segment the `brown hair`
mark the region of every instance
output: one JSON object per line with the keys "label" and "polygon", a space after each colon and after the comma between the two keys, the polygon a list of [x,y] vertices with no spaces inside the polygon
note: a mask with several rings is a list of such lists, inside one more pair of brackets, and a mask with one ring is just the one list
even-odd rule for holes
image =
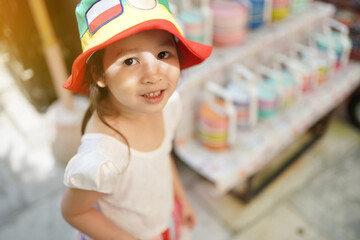
{"label": "brown hair", "polygon": [[101,121],[108,127],[113,130],[122,137],[125,141],[128,147],[129,151],[130,156],[130,146],[128,141],[124,135],[119,131],[112,126],[105,120],[105,116],[108,116],[115,113],[107,108],[108,105],[104,103],[108,96],[108,88],[106,87],[102,88],[97,85],[96,79],[103,78],[104,71],[103,66],[103,61],[104,49],[95,52],[88,60],[86,72],[85,79],[89,79],[89,97],[90,103],[88,108],[84,115],[82,123],[81,130],[82,135],[84,134],[87,124],[90,118],[95,111]]}

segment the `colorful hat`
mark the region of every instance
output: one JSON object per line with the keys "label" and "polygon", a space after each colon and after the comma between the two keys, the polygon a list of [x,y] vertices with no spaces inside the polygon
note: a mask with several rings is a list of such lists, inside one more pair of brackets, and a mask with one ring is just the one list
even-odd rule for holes
{"label": "colorful hat", "polygon": [[168,0],[82,0],[76,8],[76,14],[83,52],[75,60],[72,67],[72,73],[63,86],[73,92],[83,94],[88,94],[88,89],[89,81],[85,79],[86,63],[89,57],[96,51],[102,49],[119,40],[139,32],[147,30],[156,29],[165,30],[174,35],[178,39],[177,43],[180,54],[180,68],[184,69],[200,63],[210,56],[213,47],[196,42],[187,39],[183,37],[182,31],[174,19],[170,10]]}

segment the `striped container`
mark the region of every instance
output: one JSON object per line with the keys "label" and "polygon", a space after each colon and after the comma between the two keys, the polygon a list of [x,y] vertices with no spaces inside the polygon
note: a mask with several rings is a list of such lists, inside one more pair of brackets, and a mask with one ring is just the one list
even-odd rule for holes
{"label": "striped container", "polygon": [[306,11],[309,7],[309,0],[292,0],[291,3],[290,8],[291,6],[291,12],[296,13],[301,13]]}
{"label": "striped container", "polygon": [[345,53],[349,51],[349,48],[351,48],[351,44],[350,39],[346,36],[338,32],[333,31],[331,34],[317,34],[315,37],[316,44],[319,50],[323,52],[332,51],[335,53],[336,57],[336,64],[335,69],[337,70],[341,68],[343,64],[344,61],[342,60]]}
{"label": "striped container", "polygon": [[223,2],[219,1],[211,4],[211,8],[213,16],[213,42],[215,46],[219,46],[234,45],[242,43],[247,33],[247,8],[242,4],[235,1],[227,1]]}
{"label": "striped container", "polygon": [[285,70],[280,70],[282,71],[278,71],[270,76],[263,82],[271,88],[276,89],[278,90],[280,97],[279,108],[284,109],[289,108],[295,101],[297,94],[297,84],[296,80],[293,75],[289,72]]}
{"label": "striped container", "polygon": [[248,28],[251,29],[255,29],[263,25],[264,23],[264,18],[265,4],[265,0],[249,0],[251,7],[249,11]]}
{"label": "striped container", "polygon": [[276,90],[272,87],[271,88],[268,84],[262,83],[258,86],[258,116],[259,120],[263,120],[268,119],[277,115],[278,111],[278,104],[279,106],[278,99],[278,94]]}
{"label": "striped container", "polygon": [[189,39],[197,42],[204,43],[205,39],[205,18],[200,10],[201,9],[192,9],[190,10],[181,12],[179,15],[179,19],[182,23],[185,36]]}
{"label": "striped container", "polygon": [[248,127],[250,123],[250,99],[251,99],[248,88],[245,82],[243,85],[231,83],[226,86],[230,94],[232,94],[233,101],[237,112],[237,125],[240,127]]}
{"label": "striped container", "polygon": [[303,64],[310,66],[310,68],[314,70],[314,75],[315,79],[313,82],[313,88],[315,88],[320,85],[321,85],[327,81],[332,75],[334,71],[336,63],[336,58],[334,53],[332,52],[322,52],[317,49],[312,47],[302,46],[299,50],[300,55],[300,59]]}
{"label": "striped container", "polygon": [[281,20],[285,18],[289,15],[290,9],[290,0],[273,0],[272,5],[272,20],[275,21]]}
{"label": "striped container", "polygon": [[313,82],[315,78],[314,73],[310,66],[300,61],[300,59],[296,58],[289,58],[288,62],[287,60],[287,65],[292,72],[296,75],[297,75],[299,79],[300,89],[302,95],[311,92],[313,88]]}
{"label": "striped container", "polygon": [[198,117],[197,122],[197,137],[199,142],[204,146],[212,150],[223,150],[229,148],[228,141],[228,135],[229,117],[227,116],[224,108],[225,104],[223,100],[219,99],[215,103],[216,105],[209,104],[205,102],[202,102],[199,107]]}

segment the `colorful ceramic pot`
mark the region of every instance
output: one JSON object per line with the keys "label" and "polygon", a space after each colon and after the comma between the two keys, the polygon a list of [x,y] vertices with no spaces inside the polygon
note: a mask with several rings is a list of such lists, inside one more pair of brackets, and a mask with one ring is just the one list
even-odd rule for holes
{"label": "colorful ceramic pot", "polygon": [[213,32],[213,41],[214,45],[219,46],[233,45],[240,44],[244,39],[246,35],[247,29],[247,9],[244,5],[239,3],[235,1],[228,1],[224,2],[215,2],[211,4],[211,8],[213,15],[213,23],[214,27]]}
{"label": "colorful ceramic pot", "polygon": [[224,106],[224,101],[220,100],[216,102],[217,105],[215,110],[211,105],[205,102],[201,103],[199,109],[199,113],[197,123],[197,129],[198,135],[197,133],[198,140],[202,145],[210,149],[215,150],[222,150],[228,148],[228,130],[229,118],[222,109]]}

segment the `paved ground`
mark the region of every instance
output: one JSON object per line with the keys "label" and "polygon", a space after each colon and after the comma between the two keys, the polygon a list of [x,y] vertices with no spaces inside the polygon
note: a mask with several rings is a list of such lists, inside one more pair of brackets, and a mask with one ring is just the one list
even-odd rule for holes
{"label": "paved ground", "polygon": [[333,120],[327,133],[315,146],[294,164],[259,196],[249,204],[243,204],[231,195],[227,195],[219,198],[212,197],[210,184],[195,175],[191,176],[190,171],[182,171],[184,180],[191,197],[199,210],[200,220],[198,228],[194,235],[194,239],[225,240],[289,240],[296,239],[319,240],[351,240],[360,239],[360,189],[359,185],[360,175],[360,132],[339,120]]}
{"label": "paved ground", "polygon": [[[211,185],[179,161],[180,173],[189,196],[197,211],[198,217],[198,224],[193,234],[193,240],[289,240],[296,239],[319,240],[360,240],[360,132],[340,120],[333,120],[326,136],[251,203],[245,205],[230,194],[222,197],[214,197],[211,193]],[[65,223],[60,214],[60,202],[63,189],[62,180],[63,166],[56,162],[51,151],[49,123],[45,116],[37,113],[21,95],[5,69],[0,67],[1,76],[0,87],[0,228],[0,240],[18,240],[22,239],[43,240],[58,240],[71,239],[72,229]]]}

